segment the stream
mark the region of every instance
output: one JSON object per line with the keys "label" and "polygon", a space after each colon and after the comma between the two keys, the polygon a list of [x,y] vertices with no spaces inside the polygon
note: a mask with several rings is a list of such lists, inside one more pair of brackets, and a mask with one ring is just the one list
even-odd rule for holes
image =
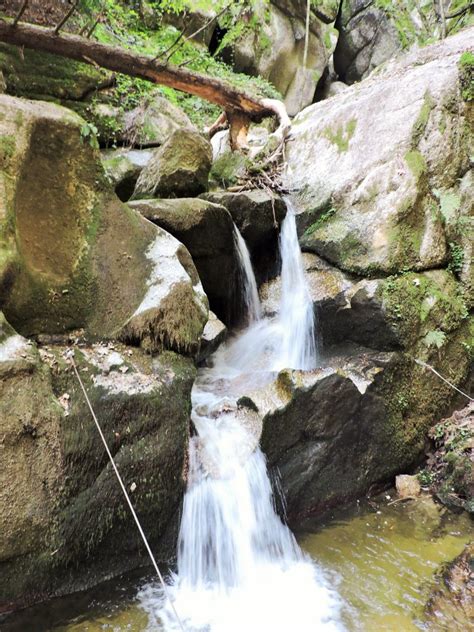
{"label": "stream", "polygon": [[[455,515],[436,504],[428,497],[418,501],[389,505],[390,501],[384,496],[376,508],[363,504],[354,506],[327,523],[297,535],[301,548],[312,556],[337,588],[343,602],[341,617],[349,632],[407,632],[433,629],[423,621],[424,605],[431,590],[443,583],[436,573],[442,566],[460,553],[466,542],[474,536],[473,526],[467,514]],[[106,583],[87,592],[54,600],[18,614],[0,628],[4,632],[141,632],[162,631],[159,627],[149,628],[149,616],[138,596],[151,579],[142,572]],[[454,622],[447,629],[453,631],[469,629],[469,622],[463,628]],[[297,627],[291,627],[287,632],[297,632]],[[248,632],[258,632],[255,628],[249,627]],[[273,607],[279,606],[275,600]]]}
{"label": "stream", "polygon": [[[296,538],[278,515],[264,456],[259,448],[260,416],[239,404],[239,399],[257,386],[267,384],[282,368],[311,369],[317,365],[317,348],[312,306],[303,270],[294,217],[290,209],[281,230],[282,292],[279,312],[274,318],[262,318],[255,281],[246,245],[237,230],[235,238],[242,270],[243,294],[248,317],[247,327],[217,350],[209,365],[200,369],[192,393],[192,421],[196,432],[190,441],[188,484],[184,502],[178,545],[176,572],[168,572],[168,591],[187,632],[295,632],[429,630],[423,620],[424,605],[442,564],[459,555],[473,530],[466,515],[452,515],[425,498],[412,502],[391,504],[390,493],[375,506],[359,505],[325,525],[309,526]],[[151,631],[174,632],[181,629],[157,581],[137,576],[114,582],[79,596],[64,598],[15,616],[1,628],[8,632],[24,631],[45,632]]]}

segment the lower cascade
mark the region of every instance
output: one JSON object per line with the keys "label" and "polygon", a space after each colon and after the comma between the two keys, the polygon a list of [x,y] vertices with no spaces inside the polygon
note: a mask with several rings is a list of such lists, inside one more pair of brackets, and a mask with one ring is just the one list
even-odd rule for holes
{"label": "lower cascade", "polygon": [[[283,368],[310,369],[315,366],[316,358],[313,312],[305,279],[296,232],[295,218],[290,208],[282,228],[280,242],[282,261],[282,293],[279,313],[272,319],[260,317],[260,306],[255,303],[255,280],[243,238],[237,239],[243,264],[243,292],[247,305],[249,326],[214,354],[212,367],[200,369],[192,394],[192,419],[197,433],[190,441],[188,482],[179,536],[177,573],[172,577],[169,593],[185,629],[190,632],[297,632],[344,629],[339,618],[341,605],[338,595],[329,585],[321,570],[300,549],[293,535],[277,514],[264,456],[258,446],[259,426],[258,414],[243,414],[237,400],[257,385],[264,384]],[[163,593],[157,585],[149,585],[140,592],[140,600],[150,617],[150,629],[163,629],[168,632],[182,629]]]}

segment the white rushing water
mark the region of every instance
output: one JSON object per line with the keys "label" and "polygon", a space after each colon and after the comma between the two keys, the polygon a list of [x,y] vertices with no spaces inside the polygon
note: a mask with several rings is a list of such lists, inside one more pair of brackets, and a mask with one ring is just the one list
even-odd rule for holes
{"label": "white rushing water", "polygon": [[234,223],[234,238],[239,262],[242,290],[245,312],[250,324],[259,320],[261,316],[261,309],[257,285],[251,262],[250,254],[244,239],[236,225]]}
{"label": "white rushing water", "polygon": [[[262,319],[255,280],[245,244],[240,236],[245,297],[251,325],[214,355],[212,368],[200,369],[192,394],[192,418],[197,434],[190,441],[188,487],[185,497],[179,537],[177,574],[172,577],[170,590],[174,604],[187,632],[308,632],[340,630],[338,597],[314,563],[302,553],[292,533],[277,515],[264,456],[258,446],[258,429],[240,419],[236,399],[273,377],[282,368],[310,369],[316,362],[312,308],[301,260],[294,216],[290,211],[283,224],[280,243],[282,259],[282,293],[279,313],[274,319]],[[142,604],[149,614],[151,630],[179,631],[179,626],[159,587],[151,585],[141,591]]]}

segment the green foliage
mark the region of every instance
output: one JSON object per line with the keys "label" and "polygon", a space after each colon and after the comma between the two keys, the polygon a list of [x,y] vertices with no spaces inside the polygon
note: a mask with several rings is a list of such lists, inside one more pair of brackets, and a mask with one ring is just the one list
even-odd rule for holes
{"label": "green foliage", "polygon": [[93,123],[87,122],[81,126],[80,133],[83,142],[88,142],[93,148],[98,149],[99,145],[97,138],[98,130],[96,126]]}
{"label": "green foliage", "polygon": [[431,330],[423,339],[424,344],[428,347],[436,347],[438,350],[442,347],[446,340],[446,335],[443,331],[439,330]]}
{"label": "green foliage", "polygon": [[458,275],[462,270],[464,261],[464,251],[461,245],[457,244],[453,242],[449,242],[448,247],[449,245],[450,261],[448,268],[449,270]]}
{"label": "green foliage", "polygon": [[433,483],[435,479],[433,473],[428,470],[424,469],[417,474],[418,482],[424,487],[430,487]]}
{"label": "green foliage", "polygon": [[474,100],[474,53],[467,51],[461,55],[459,62],[459,74],[462,96],[465,101],[469,102]]}
{"label": "green foliage", "polygon": [[310,235],[314,232],[330,219],[336,212],[335,208],[331,206],[330,208],[321,215],[319,217],[316,222],[307,228],[304,235]]}
{"label": "green foliage", "polygon": [[[180,14],[186,11],[220,12],[224,7],[229,7],[219,19],[219,24],[227,33],[220,47],[228,46],[243,34],[244,27],[261,35],[262,20],[256,18],[267,10],[269,0],[234,1],[216,0],[167,0],[149,3],[156,19],[152,29],[148,27],[146,21],[140,14],[140,2],[112,0],[82,0],[80,5],[82,25],[90,25],[101,11],[105,19],[95,28],[93,37],[103,43],[120,46],[151,57],[158,57],[159,61],[172,63],[226,81],[235,88],[240,89],[255,97],[282,98],[278,92],[270,83],[263,79],[233,72],[232,68],[212,55],[205,49],[181,36],[178,29],[166,23],[166,16],[170,14]],[[193,122],[201,128],[214,121],[221,111],[219,107],[197,97],[143,80],[117,74],[117,84],[111,102],[123,111],[127,111],[142,104],[151,92],[158,90],[160,94],[184,110]],[[248,19],[242,20],[244,12]]]}

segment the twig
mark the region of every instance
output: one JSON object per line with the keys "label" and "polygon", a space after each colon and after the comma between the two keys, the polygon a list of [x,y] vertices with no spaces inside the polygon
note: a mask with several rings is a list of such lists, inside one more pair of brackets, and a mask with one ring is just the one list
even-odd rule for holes
{"label": "twig", "polygon": [[167,54],[170,51],[174,48],[184,35],[187,25],[187,14],[185,13],[183,17],[183,27],[178,36],[175,40],[168,48],[161,52],[153,58],[153,61],[156,61]]}
{"label": "twig", "polygon": [[194,32],[182,40],[179,46],[167,57],[167,61],[186,43],[191,39],[195,37],[200,33],[207,28],[215,21],[220,17],[230,8],[231,4],[228,4],[218,13],[209,20],[202,26]]}
{"label": "twig", "polygon": [[22,16],[28,6],[29,0],[24,0],[22,5],[20,9],[15,17],[13,21],[12,26],[16,26],[16,25]]}
{"label": "twig", "polygon": [[63,27],[73,14],[78,6],[80,0],[76,0],[76,1],[55,28],[54,31],[55,34],[58,34],[62,27]]}
{"label": "twig", "polygon": [[89,39],[92,35],[94,31],[97,26],[101,21],[104,15],[100,14],[95,21],[91,27],[87,32],[86,34],[86,38]]}
{"label": "twig", "polygon": [[474,2],[471,2],[471,3],[455,12],[447,15],[446,14],[445,19],[451,19],[464,15],[465,13],[474,9]]}

